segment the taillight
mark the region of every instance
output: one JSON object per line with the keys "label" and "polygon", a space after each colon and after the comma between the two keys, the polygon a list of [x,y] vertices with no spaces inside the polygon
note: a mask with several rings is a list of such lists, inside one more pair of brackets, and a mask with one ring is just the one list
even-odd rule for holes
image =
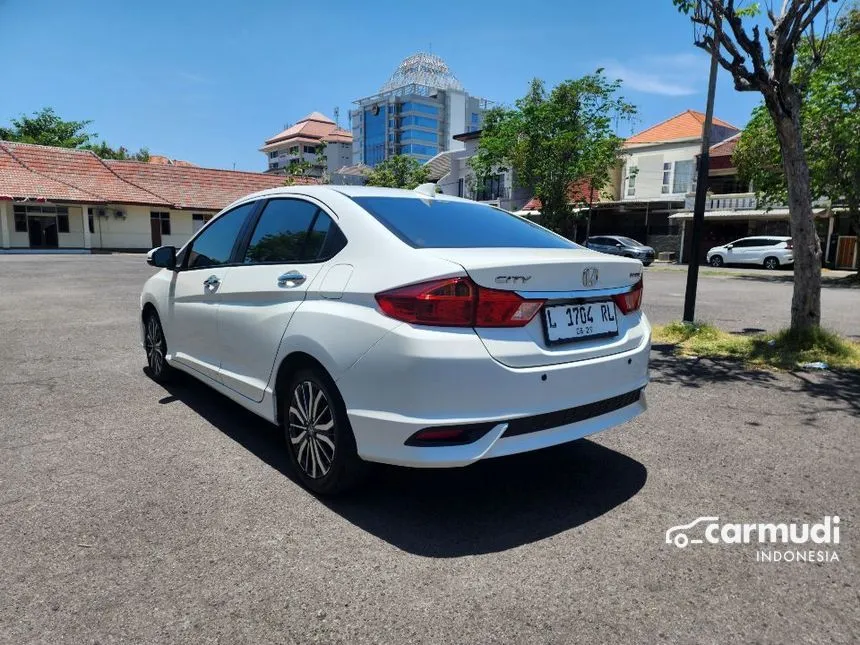
{"label": "taillight", "polygon": [[793,249],[793,242],[792,240],[788,240],[787,242],[786,240],[786,249]]}
{"label": "taillight", "polygon": [[640,279],[629,292],[613,296],[614,301],[623,314],[627,314],[638,310],[641,305],[643,289],[643,283]]}
{"label": "taillight", "polygon": [[528,300],[513,292],[480,287],[467,277],[459,277],[416,284],[380,293],[375,296],[383,313],[393,318],[409,323],[436,326],[479,327],[522,327],[529,323],[544,304],[544,300]]}

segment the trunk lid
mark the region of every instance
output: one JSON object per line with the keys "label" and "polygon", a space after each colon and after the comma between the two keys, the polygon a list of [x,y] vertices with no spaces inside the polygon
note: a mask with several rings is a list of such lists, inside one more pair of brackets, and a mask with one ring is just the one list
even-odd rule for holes
{"label": "trunk lid", "polygon": [[576,302],[580,303],[611,302],[611,292],[626,291],[641,280],[643,271],[641,261],[596,252],[584,248],[566,249],[516,248],[443,248],[424,251],[460,265],[475,283],[486,288],[515,291],[524,297],[546,299],[547,303],[527,326],[519,328],[476,328],[475,332],[481,339],[490,355],[502,364],[512,367],[537,367],[590,359],[626,351],[639,346],[645,333],[640,325],[641,310],[625,315],[617,308],[617,334],[568,342],[549,343],[545,326],[545,310],[547,306]]}

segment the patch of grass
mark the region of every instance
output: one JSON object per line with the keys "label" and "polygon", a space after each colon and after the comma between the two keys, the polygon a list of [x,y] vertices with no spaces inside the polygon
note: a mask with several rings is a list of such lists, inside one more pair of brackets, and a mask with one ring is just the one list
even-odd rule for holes
{"label": "patch of grass", "polygon": [[734,358],[748,364],[779,369],[796,369],[798,364],[821,361],[836,369],[860,370],[860,344],[843,338],[837,334],[820,328],[815,328],[801,332],[783,330],[776,333],[749,335],[739,335],[725,332],[708,323],[692,323],[675,322],[654,328],[653,338],[655,342],[673,345],[678,355],[718,358]]}

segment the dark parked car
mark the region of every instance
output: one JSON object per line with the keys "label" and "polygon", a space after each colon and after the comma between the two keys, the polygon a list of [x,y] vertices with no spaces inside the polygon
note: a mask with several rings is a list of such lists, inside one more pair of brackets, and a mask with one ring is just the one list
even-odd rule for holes
{"label": "dark parked car", "polygon": [[628,237],[620,236],[594,236],[587,239],[585,245],[586,247],[600,252],[638,259],[646,266],[650,265],[655,259],[655,253],[654,249]]}

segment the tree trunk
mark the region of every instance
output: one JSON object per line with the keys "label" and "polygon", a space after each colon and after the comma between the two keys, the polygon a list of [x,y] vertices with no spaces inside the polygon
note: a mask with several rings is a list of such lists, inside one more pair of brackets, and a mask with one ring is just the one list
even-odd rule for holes
{"label": "tree trunk", "polygon": [[774,112],[774,106],[769,104],[778,135],[786,179],[793,245],[794,267],[794,285],[791,312],[791,328],[797,331],[820,325],[821,257],[821,247],[814,220],[810,187],[809,172],[803,145],[799,120],[800,102],[799,97],[791,97],[784,101],[790,104],[787,114],[781,105]]}

